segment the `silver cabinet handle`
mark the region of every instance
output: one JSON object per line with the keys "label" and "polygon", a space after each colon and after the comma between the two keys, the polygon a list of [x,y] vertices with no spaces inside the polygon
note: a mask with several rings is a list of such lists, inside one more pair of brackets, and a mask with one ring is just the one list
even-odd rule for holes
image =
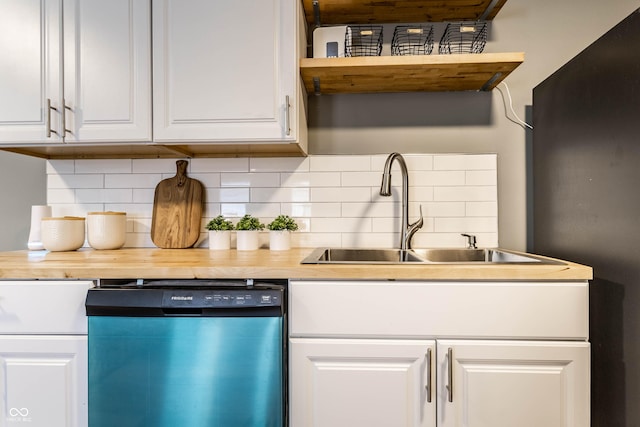
{"label": "silver cabinet handle", "polygon": [[67,129],[66,126],[66,110],[72,111],[71,107],[70,107],[66,105],[66,101],[67,100],[63,99],[63,104],[64,108],[62,110],[62,121],[63,137],[65,137],[67,133],[72,133],[71,130]]}
{"label": "silver cabinet handle", "polygon": [[448,391],[448,401],[453,403],[453,360],[452,362],[453,356],[453,349],[450,347],[447,352],[447,359],[448,379],[448,383],[446,387]]}
{"label": "silver cabinet handle", "polygon": [[51,106],[51,99],[47,97],[46,126],[46,138],[50,138],[52,133],[58,135],[58,132],[52,129],[51,126],[51,110],[57,111],[56,107]]}
{"label": "silver cabinet handle", "polygon": [[285,101],[285,121],[284,125],[286,134],[288,137],[291,133],[290,120],[290,99],[288,95],[287,94]]}
{"label": "silver cabinet handle", "polygon": [[432,371],[431,367],[432,363],[432,349],[430,348],[428,349],[427,350],[426,356],[427,370],[427,383],[425,387],[426,388],[427,398],[427,402],[430,403],[432,402]]}

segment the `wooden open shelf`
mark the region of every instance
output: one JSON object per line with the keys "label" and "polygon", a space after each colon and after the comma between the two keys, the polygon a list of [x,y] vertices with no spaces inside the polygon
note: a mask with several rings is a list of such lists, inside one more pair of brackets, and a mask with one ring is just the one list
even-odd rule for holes
{"label": "wooden open shelf", "polygon": [[303,0],[306,19],[310,25],[328,25],[366,23],[401,23],[488,20],[492,20],[503,6],[507,0],[316,0],[317,8],[314,8],[314,0]]}
{"label": "wooden open shelf", "polygon": [[479,54],[356,57],[342,58],[305,58],[300,61],[300,72],[308,94],[365,93],[398,92],[431,91],[468,91],[491,90],[524,61],[524,53],[484,53]]}

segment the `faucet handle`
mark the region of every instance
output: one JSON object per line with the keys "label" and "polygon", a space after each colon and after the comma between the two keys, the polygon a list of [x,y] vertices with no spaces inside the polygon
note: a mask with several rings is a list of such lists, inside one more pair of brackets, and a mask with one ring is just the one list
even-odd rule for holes
{"label": "faucet handle", "polygon": [[420,203],[419,208],[419,214],[420,212],[419,218],[417,221],[410,225],[411,229],[415,227],[416,231],[422,227],[424,222],[423,219],[422,205]]}
{"label": "faucet handle", "polygon": [[467,238],[468,243],[467,244],[467,248],[470,249],[475,249],[477,248],[476,243],[476,236],[474,235],[463,233],[461,235]]}
{"label": "faucet handle", "polygon": [[417,221],[413,223],[408,225],[406,233],[406,247],[407,249],[411,249],[411,240],[414,234],[423,226],[424,220],[423,221],[422,205],[420,205],[419,208],[420,212],[420,216],[418,220]]}

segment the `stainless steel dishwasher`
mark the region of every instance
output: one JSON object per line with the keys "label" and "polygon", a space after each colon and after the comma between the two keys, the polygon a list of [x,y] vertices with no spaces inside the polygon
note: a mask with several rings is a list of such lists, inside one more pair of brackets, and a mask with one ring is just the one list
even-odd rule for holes
{"label": "stainless steel dishwasher", "polygon": [[88,317],[89,368],[89,427],[281,427],[287,425],[286,390],[286,281],[237,280],[144,280],[122,281],[101,281],[100,286],[88,291],[86,309]]}

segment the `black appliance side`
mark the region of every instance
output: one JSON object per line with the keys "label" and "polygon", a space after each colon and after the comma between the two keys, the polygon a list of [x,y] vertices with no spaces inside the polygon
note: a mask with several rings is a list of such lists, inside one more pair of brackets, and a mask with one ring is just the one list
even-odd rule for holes
{"label": "black appliance side", "polygon": [[590,285],[590,340],[592,344],[592,427],[640,426],[640,288],[640,9],[638,9],[536,87],[533,92],[533,241],[530,247],[537,253],[570,260],[592,266],[595,278]]}

